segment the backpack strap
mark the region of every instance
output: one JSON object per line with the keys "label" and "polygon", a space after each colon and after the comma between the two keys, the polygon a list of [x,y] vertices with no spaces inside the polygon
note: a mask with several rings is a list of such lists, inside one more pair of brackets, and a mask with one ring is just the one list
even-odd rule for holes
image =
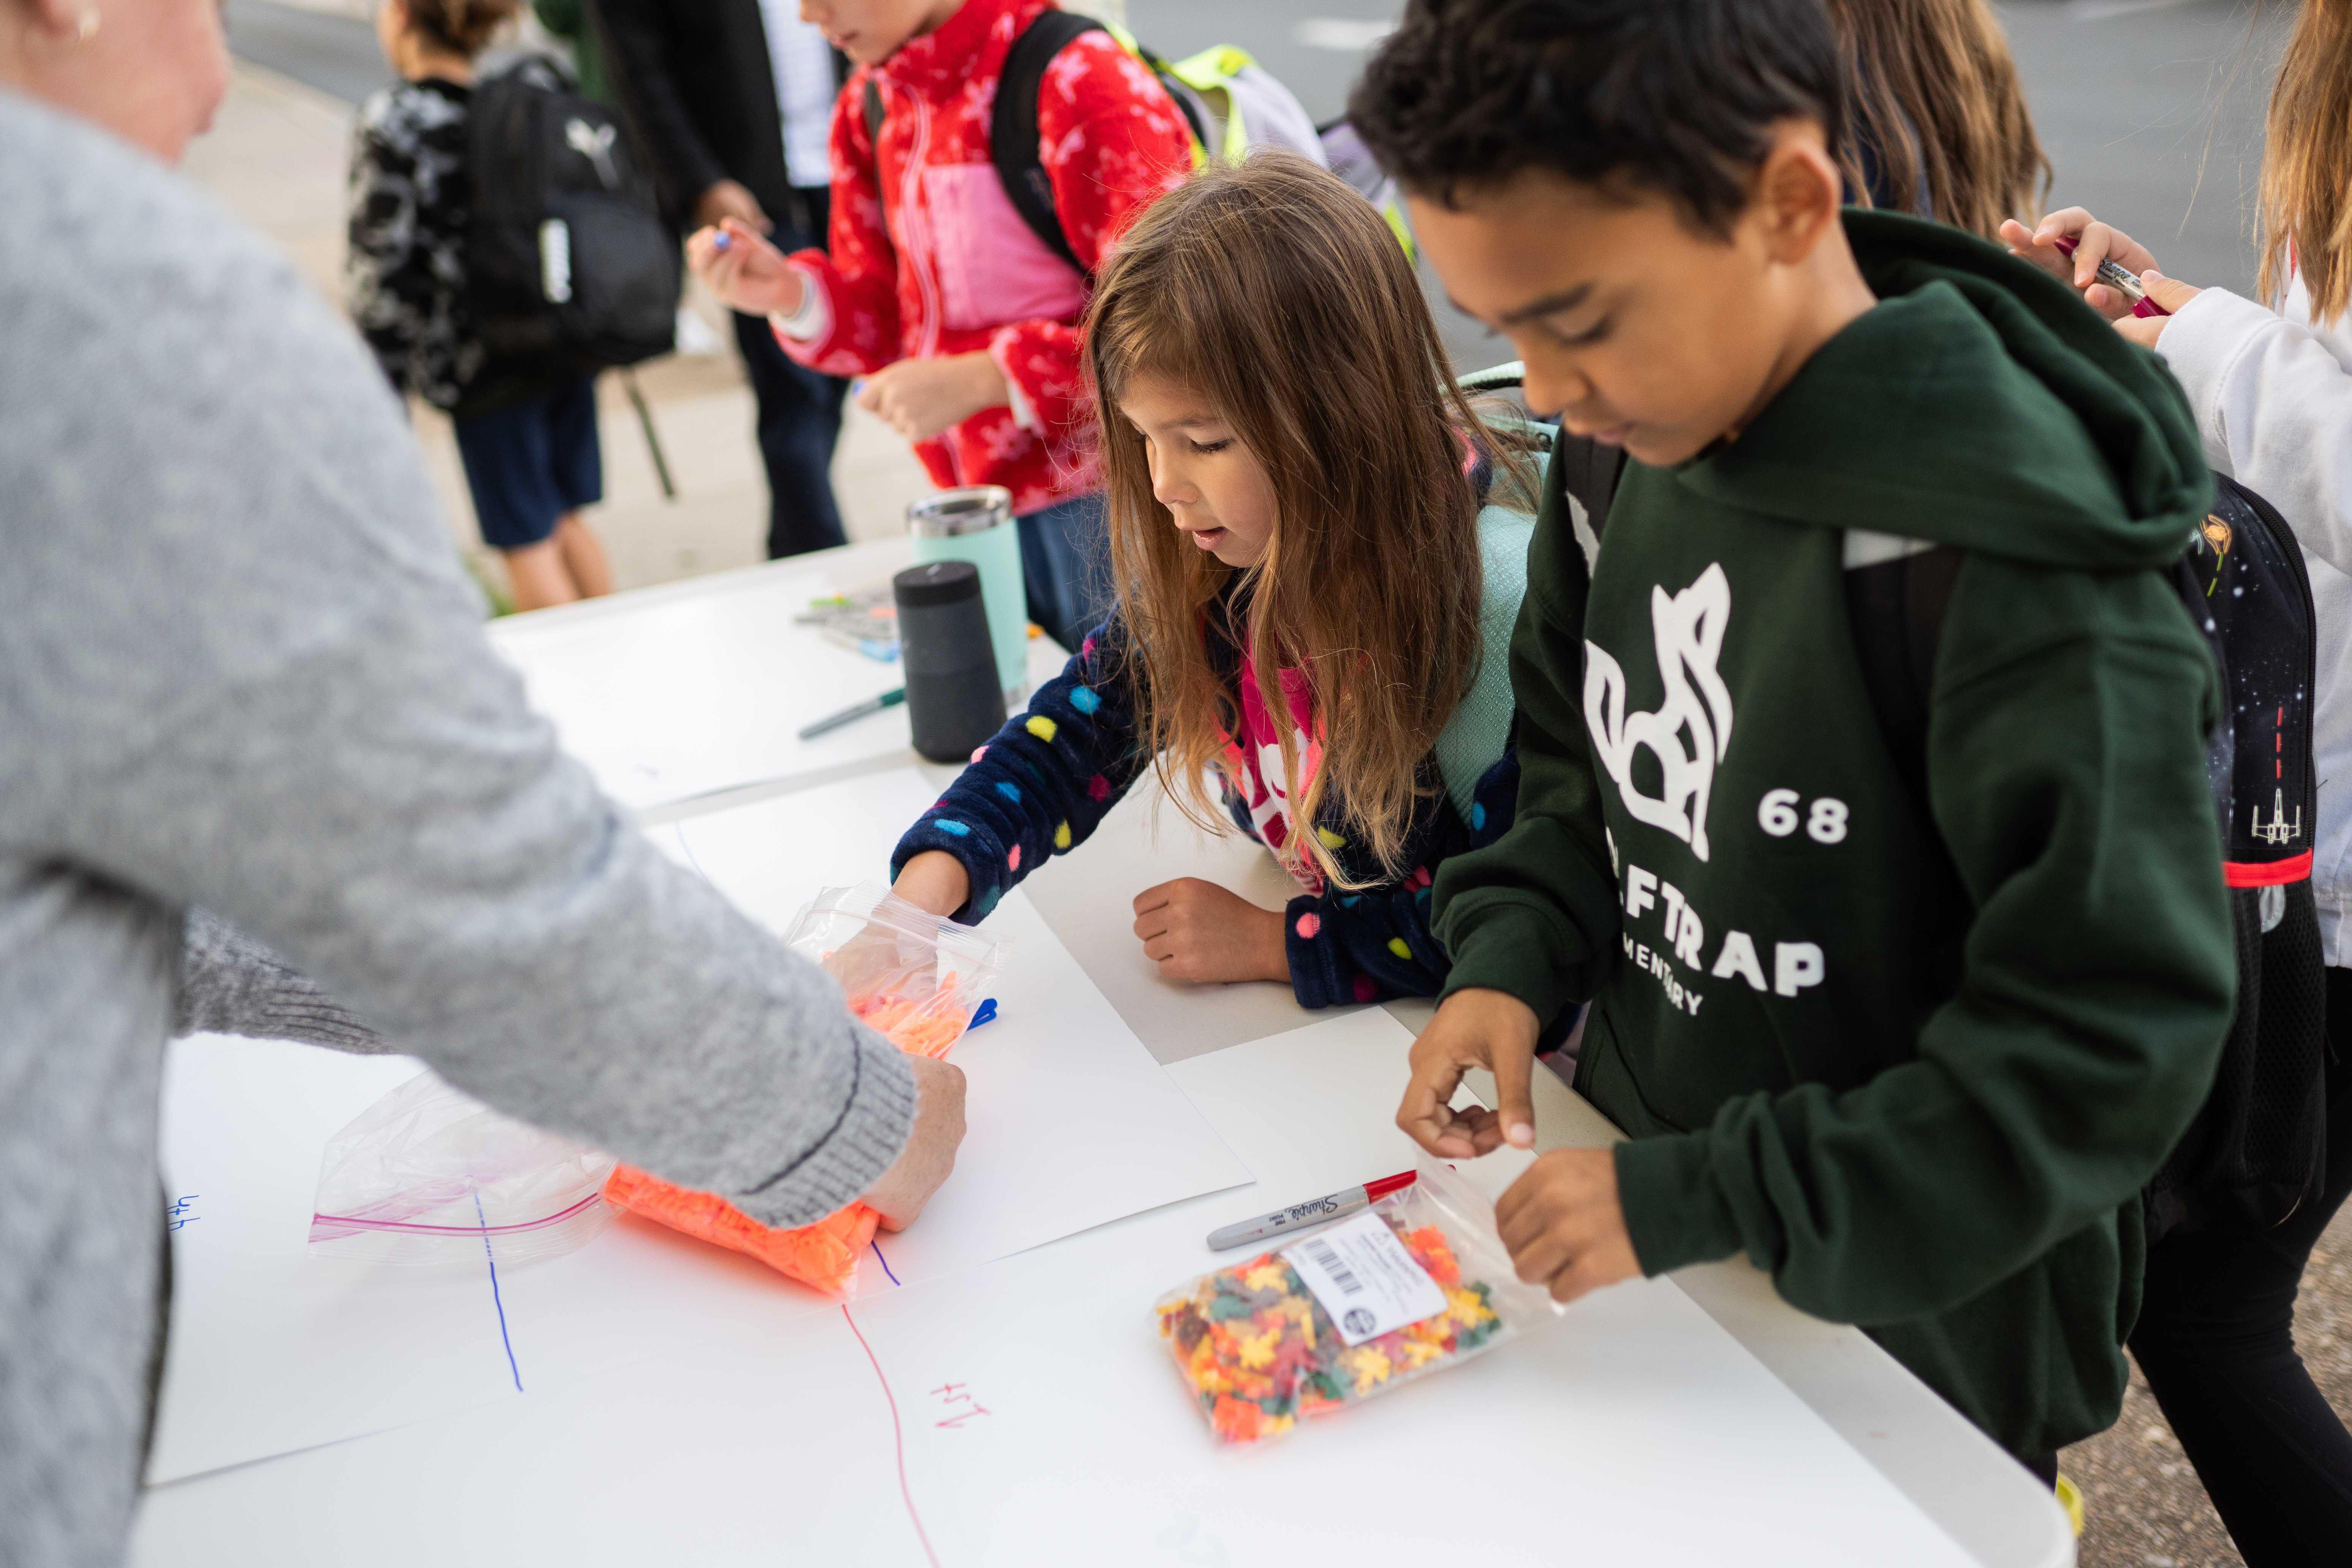
{"label": "backpack strap", "polygon": [[1913,797],[1924,805],[1928,798],[1927,743],[1931,697],[1937,647],[1964,554],[1953,546],[1938,546],[1870,564],[1846,568],[1844,588],[1850,627],[1864,684],[1888,751]]}
{"label": "backpack strap", "polygon": [[[1055,207],[1051,184],[1039,155],[1038,99],[1045,69],[1065,47],[1088,32],[1106,30],[1099,20],[1053,8],[1039,15],[1013,43],[1006,55],[993,100],[990,130],[992,160],[1013,207],[1043,243],[1085,278],[1093,274],[1072,249]],[[869,99],[869,124],[876,117]]]}
{"label": "backpack strap", "polygon": [[[1951,546],[1937,546],[1844,571],[1844,587],[1850,628],[1871,704],[1890,753],[1915,800],[1927,800],[1927,731],[1937,651],[1964,554]],[[1596,541],[1601,537],[1625,461],[1623,449],[1561,432],[1549,460],[1560,468],[1560,488],[1582,505]]]}
{"label": "backpack strap", "polygon": [[1610,506],[1626,459],[1622,447],[1572,435],[1563,429],[1555,439],[1551,462],[1562,466],[1562,485],[1566,493],[1580,504],[1596,540],[1604,525]]}

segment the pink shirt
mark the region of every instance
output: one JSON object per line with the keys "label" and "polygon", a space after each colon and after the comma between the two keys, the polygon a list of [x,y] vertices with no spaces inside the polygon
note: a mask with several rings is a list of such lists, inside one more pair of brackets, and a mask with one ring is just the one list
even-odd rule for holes
{"label": "pink shirt", "polygon": [[1291,804],[1285,791],[1280,722],[1287,721],[1300,769],[1299,788],[1305,793],[1322,760],[1318,724],[1311,714],[1310,686],[1303,670],[1284,669],[1279,681],[1289,711],[1281,721],[1268,712],[1263,700],[1253,657],[1244,651],[1239,680],[1240,734],[1230,739],[1226,755],[1245,792],[1250,816],[1257,834],[1310,894],[1320,896],[1325,884],[1310,854],[1284,850],[1295,826]]}

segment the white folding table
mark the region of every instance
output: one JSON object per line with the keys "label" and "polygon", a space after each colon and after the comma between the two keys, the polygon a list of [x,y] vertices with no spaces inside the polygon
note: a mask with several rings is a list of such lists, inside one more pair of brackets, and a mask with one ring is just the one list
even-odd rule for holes
{"label": "white folding table", "polygon": [[[1401,1054],[1428,1004],[1306,1013],[1282,985],[1181,986],[1161,981],[1129,931],[1128,900],[1152,882],[1199,875],[1274,907],[1290,886],[1261,850],[1196,829],[1147,780],[1083,847],[1025,881],[1029,900],[1092,983],[1260,1182],[1125,1219],[1020,1256],[797,1320],[808,1327],[725,1355],[688,1343],[601,1378],[149,1489],[131,1559],[142,1568],[307,1563],[676,1562],[1211,1563],[1307,1561],[1423,1563],[1439,1542],[1497,1560],[1663,1563],[1734,1560],[1710,1546],[1728,1513],[1759,1521],[1736,1558],[1748,1563],[1970,1562],[2004,1568],[2059,1568],[2074,1561],[2068,1522],[2047,1490],[1860,1332],[1796,1312],[1738,1258],[1601,1293],[1547,1332],[1295,1432],[1260,1454],[1216,1450],[1150,1330],[1150,1294],[1216,1265],[1198,1238],[1214,1224],[1310,1194],[1289,1187],[1337,1162],[1389,1159]],[[862,545],[500,622],[493,633],[565,736],[652,830],[915,762],[895,713],[824,750],[780,742],[773,731],[894,683],[890,668],[817,643],[788,613],[819,590],[854,588],[908,562],[903,542]],[[1563,1083],[1536,1075],[1539,1147],[1605,1144],[1616,1131]],[[1033,644],[1032,680],[1058,668],[1059,650]],[[1496,1155],[1480,1181],[1496,1191],[1517,1156]],[[920,763],[936,785],[956,770]]]}

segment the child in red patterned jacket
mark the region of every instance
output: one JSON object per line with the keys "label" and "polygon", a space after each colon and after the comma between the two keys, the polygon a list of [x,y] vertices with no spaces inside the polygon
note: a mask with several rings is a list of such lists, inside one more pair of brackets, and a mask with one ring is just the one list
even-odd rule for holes
{"label": "child in red patterned jacket", "polygon": [[[824,373],[868,378],[858,401],[907,436],[938,484],[1005,486],[1020,525],[1031,616],[1072,647],[1099,608],[1100,500],[1078,363],[1078,327],[1088,280],[1049,249],[1017,215],[991,159],[990,113],[1007,50],[1053,0],[803,0],[802,14],[857,63],[835,105],[831,134],[833,181],[828,248],[785,256],[732,220],[689,237],[688,260],[711,290],[738,310],[769,313],[788,354]],[[1038,101],[1039,153],[1071,251],[1091,270],[1135,211],[1182,181],[1192,163],[1187,123],[1157,79],[1106,32],[1093,31],[1064,47],[1045,72]],[[869,135],[866,108],[870,83],[884,110],[877,134]]]}

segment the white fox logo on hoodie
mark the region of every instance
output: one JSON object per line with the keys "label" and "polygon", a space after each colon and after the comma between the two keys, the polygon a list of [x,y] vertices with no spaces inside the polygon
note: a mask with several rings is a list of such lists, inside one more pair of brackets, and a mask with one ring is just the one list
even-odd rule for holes
{"label": "white fox logo on hoodie", "polygon": [[[1626,681],[1622,666],[1608,652],[1588,639],[1584,699],[1585,717],[1597,754],[1619,789],[1630,816],[1685,839],[1701,862],[1710,858],[1706,826],[1713,771],[1727,751],[1734,720],[1732,698],[1716,668],[1731,608],[1727,576],[1717,563],[1677,595],[1654,585],[1652,599],[1654,648],[1664,697],[1655,712],[1625,713]],[[1658,758],[1662,774],[1662,795],[1654,799],[1636,789],[1632,777],[1634,752],[1645,747]]]}

